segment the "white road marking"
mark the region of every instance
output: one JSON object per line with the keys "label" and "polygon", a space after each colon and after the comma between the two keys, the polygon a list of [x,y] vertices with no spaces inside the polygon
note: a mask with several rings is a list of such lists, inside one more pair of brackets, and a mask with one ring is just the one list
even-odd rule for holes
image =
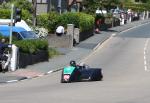
{"label": "white road marking", "polygon": [[9,80],[11,81],[7,81],[7,83],[17,82],[19,80]]}
{"label": "white road marking", "polygon": [[46,73],[49,74],[53,72],[52,70],[51,70]]}
{"label": "white road marking", "polygon": [[118,34],[114,33],[112,35],[113,37],[117,35]]}
{"label": "white road marking", "polygon": [[145,43],[144,50],[144,67],[145,71],[149,71],[148,72],[150,71],[148,68],[147,59],[147,51],[149,40],[148,38]]}

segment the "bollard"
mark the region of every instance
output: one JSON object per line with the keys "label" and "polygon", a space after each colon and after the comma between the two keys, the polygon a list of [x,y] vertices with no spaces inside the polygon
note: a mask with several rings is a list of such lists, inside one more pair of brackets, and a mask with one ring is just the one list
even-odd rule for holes
{"label": "bollard", "polygon": [[12,54],[10,64],[10,71],[15,71],[17,68],[17,66],[18,62],[17,64],[18,59],[17,61],[18,57],[18,47],[14,45],[12,45]]}
{"label": "bollard", "polygon": [[73,48],[73,44],[74,36],[74,24],[67,24],[67,32],[66,36],[67,34],[70,38],[69,39],[69,47],[72,48]]}

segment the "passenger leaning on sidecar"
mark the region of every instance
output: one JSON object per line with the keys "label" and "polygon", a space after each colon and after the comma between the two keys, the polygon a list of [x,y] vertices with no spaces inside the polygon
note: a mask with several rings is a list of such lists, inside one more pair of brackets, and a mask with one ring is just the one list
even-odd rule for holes
{"label": "passenger leaning on sidecar", "polygon": [[70,61],[70,66],[76,67],[75,68],[75,72],[76,70],[77,75],[81,75],[80,68],[80,66],[76,64],[77,63],[73,60]]}

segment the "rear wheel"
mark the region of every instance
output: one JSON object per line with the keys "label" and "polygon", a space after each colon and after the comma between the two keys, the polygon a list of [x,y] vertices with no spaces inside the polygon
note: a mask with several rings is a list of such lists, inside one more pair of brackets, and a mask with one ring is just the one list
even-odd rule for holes
{"label": "rear wheel", "polygon": [[92,81],[101,81],[103,77],[101,69],[94,69],[92,70],[91,68],[91,74],[92,72],[90,79]]}

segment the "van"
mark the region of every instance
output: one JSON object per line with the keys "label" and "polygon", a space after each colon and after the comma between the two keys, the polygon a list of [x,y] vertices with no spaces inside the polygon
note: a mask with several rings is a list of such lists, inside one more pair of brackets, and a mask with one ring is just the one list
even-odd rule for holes
{"label": "van", "polygon": [[[28,25],[24,20],[20,20],[22,21],[15,23],[16,28],[17,27],[21,27],[28,31],[31,31],[31,29]],[[0,19],[0,25],[10,25],[11,23],[11,19]],[[13,21],[14,23],[14,20]]]}
{"label": "van", "polygon": [[[36,34],[32,31],[28,31],[21,27],[17,27],[13,26],[12,29],[12,36],[16,38],[18,40],[31,39],[37,39],[38,38]],[[10,26],[6,25],[0,25],[0,35],[7,37],[11,36],[10,35]]]}

